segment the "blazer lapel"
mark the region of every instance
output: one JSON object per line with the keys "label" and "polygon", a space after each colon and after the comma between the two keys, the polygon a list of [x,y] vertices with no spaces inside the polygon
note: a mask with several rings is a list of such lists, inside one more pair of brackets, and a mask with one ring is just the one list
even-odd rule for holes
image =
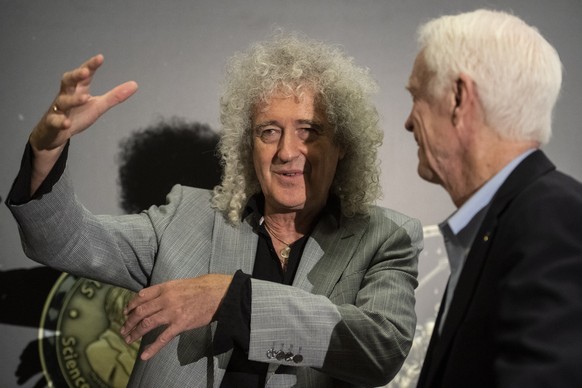
{"label": "blazer lapel", "polygon": [[542,151],[535,151],[519,164],[502,185],[492,200],[490,207],[476,236],[463,268],[451,302],[451,306],[445,320],[441,336],[435,343],[430,355],[431,360],[426,359],[430,369],[427,376],[427,382],[434,381],[433,377],[440,368],[440,364],[446,357],[449,348],[467,311],[488,256],[488,252],[493,241],[499,218],[503,212],[516,195],[530,183],[542,175],[556,168],[547,158]]}
{"label": "blazer lapel", "polygon": [[294,281],[293,286],[303,289],[312,293],[329,296],[334,286],[350,261],[365,229],[359,225],[367,222],[367,217],[354,218],[347,222],[340,216],[339,226],[337,218],[326,212],[320,220],[313,231],[305,247]]}
{"label": "blazer lapel", "polygon": [[[254,233],[251,224],[245,220],[235,227],[228,223],[224,217],[220,212],[216,212],[212,240],[212,246],[209,261],[209,273],[233,273],[240,269],[247,274],[251,274],[253,269],[256,254],[258,235]],[[231,357],[232,351],[228,351],[214,356],[213,365],[212,369],[218,369],[217,374],[217,378],[221,379],[225,372]]]}
{"label": "blazer lapel", "polygon": [[212,241],[212,251],[210,255],[209,269],[210,273],[233,273],[240,269],[247,274],[251,274],[253,269],[257,247],[258,235],[254,233],[251,224],[248,220],[244,220],[236,227],[229,224],[220,212],[216,212]]}

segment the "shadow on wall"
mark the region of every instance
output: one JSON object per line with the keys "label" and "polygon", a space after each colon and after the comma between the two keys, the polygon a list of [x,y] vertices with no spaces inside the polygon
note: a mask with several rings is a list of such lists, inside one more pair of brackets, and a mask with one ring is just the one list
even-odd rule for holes
{"label": "shadow on wall", "polygon": [[[85,381],[92,386],[125,387],[138,349],[124,349],[125,343],[117,336],[119,322],[115,319],[118,305],[129,297],[129,291],[83,278],[79,278],[43,266],[27,269],[0,271],[0,323],[39,328],[39,339],[29,343],[21,353],[19,366],[15,372],[18,385],[23,385],[37,377],[34,387],[73,387]],[[137,213],[153,205],[161,205],[173,185],[178,184],[209,189],[220,183],[221,171],[217,149],[219,137],[208,125],[172,118],[135,131],[127,138],[121,141],[118,159],[119,168],[120,206],[126,213]],[[103,365],[113,365],[99,360],[121,352],[127,355],[115,374],[103,370]],[[74,355],[75,366],[72,373],[61,369],[63,358],[69,353]]]}
{"label": "shadow on wall", "polygon": [[135,131],[129,138],[121,141],[120,145],[119,164],[120,206],[127,213],[137,213],[153,205],[160,205],[165,203],[165,198],[172,186],[178,183],[187,186],[210,189],[220,183],[221,171],[217,149],[219,137],[208,125],[197,123],[189,123],[175,118],[168,121],[162,121],[155,125],[142,130]]}

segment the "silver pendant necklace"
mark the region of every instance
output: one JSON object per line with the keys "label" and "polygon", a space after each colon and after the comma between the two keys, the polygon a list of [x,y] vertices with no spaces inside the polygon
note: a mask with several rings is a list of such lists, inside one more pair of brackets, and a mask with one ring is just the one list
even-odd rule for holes
{"label": "silver pendant necklace", "polygon": [[280,242],[284,244],[286,246],[280,250],[279,253],[282,258],[281,263],[284,269],[286,268],[288,259],[290,255],[291,248],[291,244],[284,241],[278,237],[268,225],[265,219],[264,222],[265,227],[270,234],[272,236]]}

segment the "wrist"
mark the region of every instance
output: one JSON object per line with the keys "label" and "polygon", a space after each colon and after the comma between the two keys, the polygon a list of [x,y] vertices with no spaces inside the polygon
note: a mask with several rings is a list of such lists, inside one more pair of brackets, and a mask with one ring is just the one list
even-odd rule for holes
{"label": "wrist", "polygon": [[52,149],[39,149],[29,140],[32,152],[32,162],[31,177],[30,196],[34,195],[36,191],[52,170],[59,159],[65,147],[65,145]]}

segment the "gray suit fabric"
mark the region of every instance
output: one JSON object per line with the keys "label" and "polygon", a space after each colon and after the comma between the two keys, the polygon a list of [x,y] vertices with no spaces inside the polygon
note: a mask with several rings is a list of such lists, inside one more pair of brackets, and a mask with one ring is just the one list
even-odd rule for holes
{"label": "gray suit fabric", "polygon": [[[388,209],[373,207],[370,215],[348,218],[323,215],[308,240],[292,286],[252,279],[251,329],[249,359],[270,364],[266,387],[326,387],[383,385],[397,373],[410,347],[416,324],[414,290],[417,284],[417,259],[422,246],[422,229],[418,221]],[[49,193],[24,205],[8,205],[18,223],[25,252],[31,259],[70,273],[135,290],[174,279],[194,277],[210,273],[232,274],[238,269],[252,274],[258,238],[255,219],[251,215],[237,226],[230,225],[223,216],[210,207],[211,192],[177,185],[170,192],[167,205],[152,208],[138,215],[94,216],[77,201],[67,171]],[[181,333],[148,362],[137,360],[129,385],[135,387],[219,387],[231,353],[214,354],[211,340],[216,326],[212,325]],[[267,358],[267,351],[272,348],[303,355],[301,363]],[[157,328],[143,338],[142,347],[153,341],[160,332]]]}

